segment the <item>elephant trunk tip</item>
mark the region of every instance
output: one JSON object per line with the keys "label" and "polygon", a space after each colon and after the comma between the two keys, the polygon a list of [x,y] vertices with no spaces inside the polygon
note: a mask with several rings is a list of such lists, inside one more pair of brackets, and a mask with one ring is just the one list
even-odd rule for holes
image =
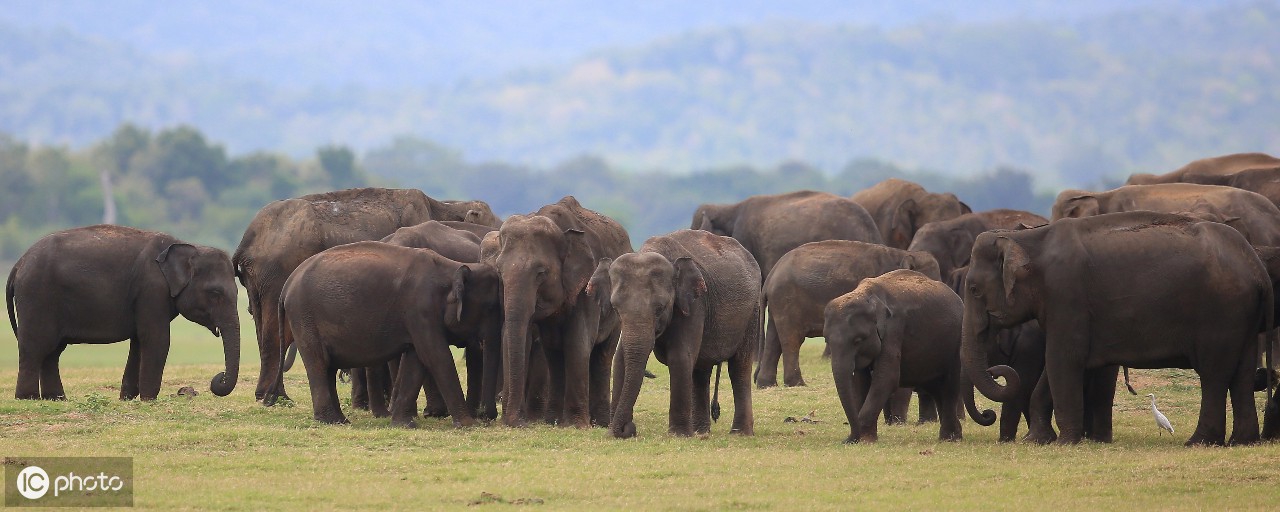
{"label": "elephant trunk tip", "polygon": [[234,389],[236,385],[236,380],[227,378],[226,372],[221,372],[214,376],[210,383],[210,391],[217,396],[221,397],[229,395]]}

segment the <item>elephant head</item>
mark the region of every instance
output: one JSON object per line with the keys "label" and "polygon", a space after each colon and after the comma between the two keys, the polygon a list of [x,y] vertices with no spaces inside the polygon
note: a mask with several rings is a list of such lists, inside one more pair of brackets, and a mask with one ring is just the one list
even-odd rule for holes
{"label": "elephant head", "polygon": [[733,229],[737,217],[739,204],[703,204],[698,207],[693,216],[691,229],[698,229],[722,236],[733,236]]}
{"label": "elephant head", "polygon": [[854,291],[833,300],[825,307],[823,333],[830,348],[833,373],[837,378],[837,387],[853,385],[851,377],[856,371],[868,368],[882,352],[885,344],[890,338],[889,330],[894,313],[882,299],[864,289]]}
{"label": "elephant head", "polygon": [[225,370],[213,378],[210,385],[211,391],[217,396],[226,396],[235,388],[238,378],[240,350],[240,332],[237,308],[238,294],[235,281],[235,273],[230,257],[219,249],[182,243],[174,243],[163,250],[155,259],[163,275],[177,312],[187,319],[209,329],[214,335],[223,338]]}
{"label": "elephant head", "polygon": [[884,241],[889,247],[905,248],[909,246],[917,230],[926,225],[933,222],[951,219],[973,211],[952,193],[929,193],[918,187],[918,193],[902,201],[890,214],[887,221],[888,229],[884,231],[888,238]]}
{"label": "elephant head", "polygon": [[[988,366],[988,356],[1002,328],[1012,328],[1034,317],[1036,307],[1032,279],[1035,269],[1025,249],[1005,232],[985,232],[977,237],[971,257],[971,262],[963,284],[964,312],[962,330],[961,357],[964,373],[982,394],[993,400],[1003,402],[1011,400],[1016,396],[1020,381],[1016,371],[1006,365]],[[1006,385],[1002,386],[995,382],[994,377],[1005,377]]]}
{"label": "elephant head", "polygon": [[916,232],[908,248],[909,251],[925,251],[934,257],[941,277],[946,277],[956,268],[965,266],[969,263],[970,251],[975,237],[971,230],[954,226],[949,223],[932,223],[924,226]]}
{"label": "elephant head", "polygon": [[[532,323],[560,313],[566,313],[575,306],[595,268],[596,259],[583,231],[571,228],[564,230],[548,217],[512,215],[496,234],[497,254],[493,259],[502,282],[503,321],[502,340],[505,384],[504,423],[510,426],[522,425],[525,421],[518,416],[524,394],[527,357],[531,342],[529,334]],[[492,248],[494,240],[487,237],[482,243],[482,260],[485,260],[486,242]]]}
{"label": "elephant head", "polygon": [[1103,213],[1099,199],[1095,194],[1079,190],[1067,190],[1060,193],[1055,203],[1052,215],[1052,220],[1057,220],[1063,218],[1079,218],[1092,216]]}
{"label": "elephant head", "polygon": [[621,332],[617,357],[624,358],[625,372],[610,426],[610,432],[614,437],[625,438],[635,436],[636,430],[633,420],[633,410],[644,378],[645,366],[654,348],[656,338],[664,332],[675,316],[687,317],[693,313],[693,304],[708,291],[705,278],[698,266],[688,257],[680,257],[673,263],[661,254],[649,252],[623,254],[611,263],[602,260],[601,267],[606,269],[611,286],[608,302],[621,320]]}

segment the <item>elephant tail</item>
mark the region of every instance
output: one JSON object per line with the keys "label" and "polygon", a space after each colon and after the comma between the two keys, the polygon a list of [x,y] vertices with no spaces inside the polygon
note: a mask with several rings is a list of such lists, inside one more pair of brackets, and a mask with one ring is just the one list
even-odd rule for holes
{"label": "elephant tail", "polygon": [[280,395],[280,391],[283,387],[285,347],[293,347],[293,338],[282,296],[277,304],[278,329],[280,344],[280,348],[276,356],[280,361],[277,371],[262,401],[264,406],[274,406]]}
{"label": "elephant tail", "polygon": [[14,299],[15,295],[14,290],[14,280],[19,267],[16,263],[12,268],[7,279],[6,290],[6,302],[9,320],[11,325],[11,328],[16,336],[16,318],[14,304]]}
{"label": "elephant tail", "polygon": [[762,360],[766,334],[766,313],[768,305],[768,299],[767,295],[762,287],[758,304],[756,321],[757,321],[755,337],[755,345],[756,343],[754,358],[757,363],[752,376],[752,383],[756,382],[760,369],[759,362]]}
{"label": "elephant tail", "polygon": [[290,344],[287,349],[282,369],[282,372],[287,372],[291,369],[295,362],[297,350],[296,345]]}

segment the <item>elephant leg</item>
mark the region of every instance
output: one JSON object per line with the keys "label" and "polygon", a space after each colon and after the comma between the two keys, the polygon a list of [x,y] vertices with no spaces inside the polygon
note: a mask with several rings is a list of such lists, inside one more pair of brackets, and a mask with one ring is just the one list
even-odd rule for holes
{"label": "elephant leg", "polygon": [[[266,396],[280,371],[285,347],[281,346],[277,305],[279,300],[279,289],[274,293],[266,293],[260,299],[261,303],[268,306],[258,308],[258,314],[255,318],[257,330],[260,358],[260,370],[258,382],[255,392],[255,399],[261,400]],[[283,378],[279,381],[275,391],[278,398],[288,398],[284,388]]]}
{"label": "elephant leg", "polygon": [[999,433],[999,442],[1011,442],[1015,440],[1017,435],[1018,429],[1023,415],[1017,404],[1013,402],[1006,402],[1001,405]]}
{"label": "elephant leg", "polygon": [[484,370],[483,352],[480,348],[478,340],[471,340],[464,348],[464,359],[467,371],[466,403],[469,411],[478,416],[482,415],[481,406],[481,394],[483,386]]}
{"label": "elephant leg", "polygon": [[342,413],[337,392],[337,369],[331,367],[328,357],[320,349],[308,351],[304,351],[300,349],[299,353],[303,360],[308,379],[313,406],[313,416],[316,421],[332,424],[345,424],[350,422]]}
{"label": "elephant leg", "polygon": [[789,330],[780,336],[782,351],[784,382],[788,387],[805,386],[806,384],[803,379],[799,362],[799,354],[801,346],[804,340],[803,331],[797,330]]}
{"label": "elephant leg", "polygon": [[1104,443],[1112,443],[1113,435],[1113,412],[1114,398],[1119,370],[1119,366],[1110,366],[1087,371],[1086,376],[1085,398],[1086,416],[1086,437],[1091,440]]}
{"label": "elephant leg", "polygon": [[41,387],[41,398],[47,400],[65,400],[66,396],[60,376],[59,365],[60,357],[67,345],[62,343],[58,349],[47,355],[42,363],[40,375]]}
{"label": "elephant leg", "polygon": [[137,339],[129,339],[129,350],[121,384],[119,400],[131,400],[138,397],[139,393],[139,378],[140,348]]}
{"label": "elephant leg", "polygon": [[402,356],[396,376],[396,384],[392,399],[391,414],[391,425],[409,428],[416,428],[417,407],[416,402],[417,392],[421,387],[425,378],[423,366],[417,359],[416,352],[409,350]]}
{"label": "elephant leg", "polygon": [[1251,354],[1247,352],[1242,357],[1229,389],[1233,419],[1231,436],[1227,443],[1231,445],[1248,445],[1257,443],[1260,439],[1256,404],[1254,400],[1254,376],[1257,365],[1257,359],[1256,352]]}
{"label": "elephant leg", "polygon": [[873,364],[878,369],[871,374],[869,387],[863,404],[858,414],[858,420],[860,431],[856,442],[876,442],[878,438],[878,431],[877,418],[887,403],[895,393],[902,389],[898,388],[899,378],[898,368],[891,368],[897,364],[897,359],[886,361],[877,361]]}
{"label": "elephant leg", "polygon": [[1027,411],[1028,425],[1029,431],[1025,440],[1039,444],[1047,444],[1053,442],[1057,439],[1057,434],[1052,425],[1053,402],[1047,373],[1041,372],[1040,377],[1033,391]]}
{"label": "elephant leg", "polygon": [[935,400],[934,395],[924,390],[916,389],[916,396],[918,403],[918,424],[934,422],[939,421],[939,411],[946,411],[940,406],[941,400]]}
{"label": "elephant leg", "polygon": [[[554,420],[549,411],[551,390],[552,386],[550,366],[545,351],[540,343],[534,343],[528,358],[528,372],[526,378],[526,395],[524,416],[528,422],[542,421],[544,418]],[[559,415],[558,411],[554,414]]]}
{"label": "elephant leg", "polygon": [[161,387],[164,368],[170,346],[169,321],[158,319],[139,321],[138,338],[140,346],[139,375],[139,391],[141,400],[154,400],[159,394]]}
{"label": "elephant leg", "polygon": [[579,342],[568,344],[563,352],[564,360],[564,396],[563,411],[561,417],[563,426],[572,426],[578,428],[590,428],[591,424],[590,408],[592,391],[590,387],[593,381],[591,369],[593,347],[586,343],[587,339],[580,339]]}
{"label": "elephant leg", "polygon": [[354,409],[363,410],[369,410],[367,373],[365,368],[352,368],[348,370],[351,383],[351,404]]}
{"label": "elephant leg", "polygon": [[566,379],[565,370],[564,352],[560,350],[545,349],[549,381],[547,407],[544,417],[547,424],[555,425],[561,423],[563,419],[564,406],[565,384]]}
{"label": "elephant leg", "polygon": [[1049,378],[1050,392],[1053,402],[1053,411],[1059,430],[1058,444],[1078,444],[1084,437],[1084,372],[1079,365],[1064,364],[1052,370],[1045,368]]}
{"label": "elephant leg", "polygon": [[[947,376],[944,383],[928,390],[928,395],[937,397],[935,410],[938,411],[939,433],[939,439],[943,441],[962,441],[962,423],[953,412],[957,409],[959,398],[959,379],[958,375]],[[921,392],[920,397],[927,396]]]}
{"label": "elephant leg", "polygon": [[694,368],[691,382],[693,390],[691,406],[691,426],[694,434],[706,434],[710,432],[711,423],[710,412],[710,382],[714,367],[709,367],[705,369]]}
{"label": "elephant leg", "polygon": [[417,325],[412,330],[413,345],[420,362],[427,371],[444,399],[448,412],[452,416],[454,427],[469,427],[475,424],[474,418],[467,409],[458,374],[452,355],[443,333],[431,333],[429,326]]}
{"label": "elephant leg", "polygon": [[40,388],[40,375],[42,371],[43,362],[48,354],[48,349],[35,350],[34,346],[45,346],[45,343],[19,343],[19,368],[15,395],[15,399],[41,399]]}
{"label": "elephant leg", "polygon": [[435,379],[433,373],[427,368],[422,368],[423,380],[422,389],[425,400],[425,406],[422,412],[424,417],[444,418],[449,415],[447,406],[439,388],[435,385]]}
{"label": "elephant leg", "polygon": [[494,341],[482,349],[483,361],[483,375],[481,393],[479,417],[486,421],[491,421],[497,418],[497,403],[499,390],[501,386],[502,374],[500,349],[496,346],[498,342]]}
{"label": "elephant leg", "polygon": [[610,395],[609,389],[610,379],[610,367],[617,345],[617,339],[614,335],[610,338],[592,348],[590,356],[590,383],[589,388],[590,400],[589,404],[591,425],[599,427],[608,427],[611,418]]}
{"label": "elephant leg", "polygon": [[390,376],[388,373],[388,368],[386,364],[381,364],[365,368],[366,382],[368,397],[369,409],[373,416],[379,418],[390,416],[387,401],[388,396],[386,392],[390,384]]}
{"label": "elephant leg", "polygon": [[1198,369],[1197,372],[1200,376],[1201,386],[1201,400],[1199,417],[1196,429],[1186,443],[1187,446],[1202,445],[1224,445],[1226,438],[1225,430],[1226,398],[1233,375],[1224,376]]}
{"label": "elephant leg", "polygon": [[761,388],[777,386],[777,369],[781,355],[781,346],[777,326],[771,314],[767,321],[763,348],[756,374],[756,385]]}
{"label": "elephant leg", "polygon": [[669,412],[669,433],[679,436],[691,436],[693,432],[692,418],[693,414],[694,388],[694,370],[692,360],[692,355],[670,351],[670,360],[668,365],[671,381]]}
{"label": "elephant leg", "polygon": [[884,420],[886,425],[898,425],[906,423],[912,392],[912,388],[896,388],[883,404],[883,412]]}
{"label": "elephant leg", "polygon": [[754,419],[751,392],[752,352],[751,348],[743,348],[729,360],[728,368],[734,401],[734,419],[730,432],[746,436],[754,436]]}

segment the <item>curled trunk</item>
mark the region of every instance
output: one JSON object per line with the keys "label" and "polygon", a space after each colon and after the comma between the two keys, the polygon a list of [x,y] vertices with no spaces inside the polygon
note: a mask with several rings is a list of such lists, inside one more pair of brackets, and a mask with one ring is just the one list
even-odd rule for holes
{"label": "curled trunk", "polygon": [[997,416],[993,410],[987,409],[979,412],[975,402],[974,386],[969,380],[967,376],[961,375],[961,387],[963,395],[964,407],[973,421],[983,426],[989,426],[995,423]]}
{"label": "curled trunk", "polygon": [[224,355],[224,370],[212,378],[210,385],[211,392],[218,396],[226,396],[232,392],[237,384],[240,356],[240,332],[238,319],[233,313],[229,319],[225,319],[217,325],[223,341]]}
{"label": "curled trunk", "polygon": [[[1013,368],[1005,365],[989,366],[987,354],[995,341],[995,327],[991,325],[984,311],[974,311],[970,310],[965,312],[963,321],[961,355],[964,376],[986,397],[997,402],[1007,402],[1015,399],[1020,383],[1019,376]],[[1007,384],[1001,385],[994,380],[998,377],[1004,377]]]}
{"label": "curled trunk", "polygon": [[655,343],[654,325],[652,320],[641,322],[629,322],[624,319],[617,357],[625,357],[625,373],[623,382],[609,427],[611,435],[617,438],[628,438],[636,436],[636,427],[633,420],[634,407],[637,400],[644,377],[645,368]]}

